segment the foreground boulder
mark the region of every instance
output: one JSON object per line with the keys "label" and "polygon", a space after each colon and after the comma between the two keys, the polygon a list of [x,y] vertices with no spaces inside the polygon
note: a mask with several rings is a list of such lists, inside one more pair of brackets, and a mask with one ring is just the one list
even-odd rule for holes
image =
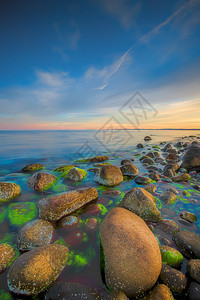
{"label": "foreground boulder", "polygon": [[173,240],[178,248],[184,256],[188,257],[189,258],[200,258],[200,235],[195,233],[196,232],[185,231],[181,231],[179,232],[173,236]]}
{"label": "foreground boulder", "polygon": [[143,300],[172,300],[174,299],[170,290],[166,285],[162,284],[157,284],[149,294],[142,298],[140,299]]}
{"label": "foreground boulder", "polygon": [[4,271],[9,264],[11,263],[15,256],[15,251],[13,247],[7,244],[0,244],[0,273]]}
{"label": "foreground boulder", "polygon": [[161,216],[160,213],[155,204],[155,197],[149,193],[149,192],[142,188],[133,188],[127,193],[119,204],[119,207],[121,207],[125,208],[134,213],[140,217],[145,221],[159,222],[161,220]]}
{"label": "foreground boulder", "polygon": [[21,191],[21,190],[20,186],[14,183],[4,182],[0,182],[0,203],[8,201],[20,195]]}
{"label": "foreground boulder", "polygon": [[39,201],[37,205],[39,209],[39,213],[41,218],[45,220],[52,221],[56,221],[60,219],[62,217],[71,213],[87,203],[91,201],[96,199],[98,197],[98,193],[96,189],[92,187],[88,188],[86,188],[68,192],[46,197],[40,200]]}
{"label": "foreground boulder", "polygon": [[58,244],[53,244],[44,247],[40,247],[33,249],[26,253],[18,257],[11,266],[9,270],[7,279],[8,283],[9,290],[14,293],[28,295],[35,295],[47,289],[56,279],[59,275],[66,264],[68,256],[68,248],[62,245]]}
{"label": "foreground boulder", "polygon": [[110,210],[104,219],[101,225],[100,230],[101,239],[105,257],[105,274],[108,287],[112,290],[120,289],[129,297],[135,297],[151,289],[156,282],[161,270],[161,256],[159,246],[156,239],[151,231],[143,220],[133,213],[123,208],[118,207]]}
{"label": "foreground boulder", "polygon": [[19,250],[23,251],[27,251],[32,249],[33,248],[50,244],[52,237],[54,229],[50,222],[41,219],[37,219],[37,220],[32,221],[25,224],[20,230],[17,236],[17,242]]}
{"label": "foreground boulder", "polygon": [[43,191],[48,189],[53,186],[53,185],[58,179],[57,177],[52,174],[46,173],[40,172],[42,173],[36,173],[29,179],[28,184],[36,191]]}
{"label": "foreground boulder", "polygon": [[198,145],[194,144],[186,151],[186,152],[183,157],[182,160],[183,161],[181,165],[181,167],[187,169],[189,171],[193,169],[199,168],[200,166],[200,147]]}
{"label": "foreground boulder", "polygon": [[30,164],[26,166],[21,170],[24,172],[31,172],[36,171],[42,169],[44,169],[44,165],[42,164],[37,163],[34,163]]}
{"label": "foreground boulder", "polygon": [[98,173],[96,173],[94,180],[98,183],[107,186],[116,186],[120,184],[123,180],[123,176],[121,171],[119,167],[112,165],[105,165],[100,169]]}

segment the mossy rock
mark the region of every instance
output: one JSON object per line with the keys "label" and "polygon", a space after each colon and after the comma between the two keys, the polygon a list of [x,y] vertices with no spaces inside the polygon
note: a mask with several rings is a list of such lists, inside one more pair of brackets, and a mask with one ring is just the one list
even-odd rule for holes
{"label": "mossy rock", "polygon": [[18,196],[21,194],[21,190],[20,186],[14,183],[4,182],[0,182],[0,203],[3,203],[9,201]]}
{"label": "mossy rock", "polygon": [[67,172],[71,169],[75,167],[72,165],[63,165],[53,170],[56,172],[60,172],[63,173]]}
{"label": "mossy rock", "polygon": [[42,164],[37,163],[33,163],[31,164],[30,164],[26,166],[21,170],[24,172],[32,172],[42,169],[44,169],[44,165]]}
{"label": "mossy rock", "polygon": [[179,266],[183,261],[183,257],[181,253],[177,250],[171,247],[163,245],[164,246],[160,246],[160,249],[162,258],[162,262],[169,265],[173,267]]}

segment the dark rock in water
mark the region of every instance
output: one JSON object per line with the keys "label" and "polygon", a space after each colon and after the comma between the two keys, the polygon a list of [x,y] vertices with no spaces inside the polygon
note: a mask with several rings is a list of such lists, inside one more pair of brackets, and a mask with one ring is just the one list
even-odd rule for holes
{"label": "dark rock in water", "polygon": [[183,142],[178,142],[174,145],[179,148],[183,147]]}
{"label": "dark rock in water", "polygon": [[165,203],[167,204],[171,204],[175,202],[177,198],[177,197],[173,192],[169,191],[165,191],[159,195],[160,200]]}
{"label": "dark rock in water", "polygon": [[193,185],[193,187],[192,185],[193,189],[198,190],[200,190],[200,185]]}
{"label": "dark rock in water", "polygon": [[121,165],[132,164],[132,161],[127,159],[125,159],[121,161]]}
{"label": "dark rock in water", "polygon": [[97,173],[99,172],[100,168],[91,168],[87,169],[88,172],[92,172],[96,174]]}
{"label": "dark rock in water", "polygon": [[170,187],[165,189],[167,190],[165,191],[170,191],[176,195],[178,194],[178,191],[174,188]]}
{"label": "dark rock in water", "polygon": [[199,284],[196,282],[192,282],[190,283],[189,292],[189,299],[192,300],[199,300],[200,298],[200,284]]}
{"label": "dark rock in water", "polygon": [[143,139],[146,141],[149,141],[153,139],[149,136],[147,136]]}
{"label": "dark rock in water", "polygon": [[47,294],[45,298],[47,300],[58,300],[56,299],[65,300],[100,300],[102,299],[100,295],[94,290],[90,288],[79,283],[65,282],[58,282],[51,287]]}
{"label": "dark rock in water", "polygon": [[162,177],[162,181],[165,182],[172,182],[172,179],[171,179],[167,177]]}
{"label": "dark rock in water", "polygon": [[159,223],[159,229],[160,229],[169,234],[172,235],[180,231],[180,229],[177,223],[174,221],[170,219],[162,219]]}
{"label": "dark rock in water", "polygon": [[140,299],[142,300],[173,300],[173,296],[170,290],[166,285],[162,284],[159,284],[155,286],[152,291],[145,296]]}
{"label": "dark rock in water", "polygon": [[8,201],[20,195],[21,194],[21,190],[20,186],[14,183],[4,182],[0,182],[0,203]]}
{"label": "dark rock in water", "polygon": [[120,168],[121,170],[123,175],[126,176],[134,177],[138,175],[139,173],[139,171],[137,167],[132,164],[126,164],[121,167]]}
{"label": "dark rock in water", "polygon": [[183,157],[182,160],[183,161],[181,165],[181,167],[187,169],[189,171],[197,167],[200,167],[200,147],[196,145],[192,145],[186,152]]}
{"label": "dark rock in water", "polygon": [[173,149],[173,145],[169,143],[167,143],[162,150],[165,152],[166,152],[170,149]]}
{"label": "dark rock in water", "polygon": [[121,207],[125,208],[134,213],[140,217],[145,221],[159,222],[161,220],[161,216],[160,213],[155,204],[155,198],[148,192],[142,188],[133,188],[127,193],[121,201],[118,206]]}
{"label": "dark rock in water", "polygon": [[151,179],[147,177],[142,176],[138,176],[135,178],[135,182],[138,184],[149,184],[151,181]]}
{"label": "dark rock in water", "polygon": [[92,187],[88,188],[85,188],[55,195],[46,197],[40,200],[39,201],[37,205],[39,209],[39,213],[41,218],[45,220],[52,221],[56,221],[60,219],[62,217],[71,213],[87,203],[91,201],[96,199],[98,197],[98,193],[96,189]]}
{"label": "dark rock in water", "polygon": [[183,211],[180,213],[180,217],[185,220],[191,223],[193,223],[197,221],[197,218],[195,214],[185,211]]}
{"label": "dark rock in water", "polygon": [[154,193],[156,190],[157,189],[156,186],[152,185],[149,185],[145,187],[145,190],[150,193]]}
{"label": "dark rock in water", "polygon": [[145,163],[149,165],[153,165],[154,164],[154,160],[152,158],[148,157],[146,159],[145,157],[142,161],[142,163]]}
{"label": "dark rock in water", "polygon": [[120,290],[113,290],[109,295],[109,300],[129,300],[129,299],[125,294],[125,293]]}
{"label": "dark rock in water", "polygon": [[17,236],[17,242],[19,250],[23,251],[27,251],[32,249],[36,247],[44,246],[50,244],[52,237],[54,229],[50,222],[41,219],[37,219],[37,220],[32,221],[25,224],[20,230]]}
{"label": "dark rock in water", "polygon": [[107,186],[115,186],[120,184],[123,180],[123,176],[121,171],[119,167],[112,165],[106,165],[108,166],[103,166],[98,173],[96,173],[94,180],[98,183]]}
{"label": "dark rock in water", "polygon": [[69,216],[65,216],[61,219],[60,220],[58,224],[58,227],[67,227],[67,229],[71,229],[75,227],[77,224],[78,226],[79,221],[77,217],[75,216],[71,215]]}
{"label": "dark rock in water", "polygon": [[192,278],[195,279],[199,284],[200,282],[200,260],[199,260],[192,259],[188,261],[187,267],[187,271]]}
{"label": "dark rock in water", "polygon": [[187,279],[185,275],[181,272],[163,263],[162,265],[162,269],[160,275],[160,277],[164,284],[165,284],[169,287],[171,291],[177,293],[181,293],[186,287],[187,283]]}
{"label": "dark rock in water", "polygon": [[109,157],[107,156],[95,156],[95,157],[80,159],[79,159],[75,162],[80,163],[96,163],[105,161],[109,159]]}
{"label": "dark rock in water", "polygon": [[138,143],[136,147],[139,148],[144,148],[144,145],[140,143],[139,144]]}
{"label": "dark rock in water", "polygon": [[85,226],[86,230],[92,232],[97,230],[99,223],[97,219],[93,218],[88,218],[85,224]]}
{"label": "dark rock in water", "polygon": [[160,163],[160,164],[164,163],[164,159],[160,157],[157,157],[154,159],[155,163]]}
{"label": "dark rock in water", "polygon": [[171,247],[164,245],[159,247],[161,248],[160,249],[162,258],[162,262],[173,267],[179,266],[183,261],[183,257],[181,253],[177,250]]}
{"label": "dark rock in water", "polygon": [[54,168],[54,171],[62,173],[68,172],[71,168],[75,168],[74,167],[73,165],[63,165],[59,167],[58,166],[55,170]]}
{"label": "dark rock in water", "polygon": [[42,173],[36,173],[29,179],[28,184],[36,191],[43,191],[48,189],[53,186],[53,185],[58,179],[57,177],[51,174],[47,173]]}
{"label": "dark rock in water", "polygon": [[11,263],[15,256],[15,251],[13,247],[5,243],[6,244],[0,244],[0,273],[4,271],[10,263]]}
{"label": "dark rock in water", "polygon": [[188,257],[189,258],[200,258],[200,235],[195,233],[196,232],[185,231],[181,231],[179,232],[173,236],[173,240],[178,248],[184,256]]}
{"label": "dark rock in water", "polygon": [[182,173],[182,174],[175,176],[174,175],[171,179],[175,182],[186,182],[190,180],[191,176],[190,175],[186,173]]}
{"label": "dark rock in water", "polygon": [[155,166],[148,166],[147,169],[149,172],[155,171],[155,172],[159,171],[158,172],[162,171],[162,170]]}
{"label": "dark rock in water", "polygon": [[101,239],[105,257],[105,271],[106,283],[111,290],[116,289],[122,290],[128,297],[135,297],[140,295],[152,288],[156,282],[161,270],[161,256],[159,246],[155,237],[144,221],[135,214],[123,208],[118,207],[110,210],[101,224],[100,231]]}
{"label": "dark rock in water", "polygon": [[156,172],[151,172],[149,175],[149,176],[152,180],[159,181],[160,179],[159,174]]}
{"label": "dark rock in water", "polygon": [[62,245],[58,244],[54,244],[46,246],[35,248],[23,254],[17,258],[11,266],[9,270],[7,279],[8,283],[9,290],[14,293],[18,294],[29,295],[35,295],[45,290],[54,282],[61,272],[65,266],[67,261],[68,255],[68,248]]}
{"label": "dark rock in water", "polygon": [[169,153],[166,158],[166,161],[169,162],[173,162],[174,161],[179,162],[181,160],[179,156],[177,154],[173,153]]}
{"label": "dark rock in water", "polygon": [[103,190],[103,194],[109,195],[109,196],[113,197],[117,196],[121,194],[121,191],[120,190],[112,189],[108,189],[104,191]]}
{"label": "dark rock in water", "polygon": [[21,170],[24,172],[31,172],[36,171],[42,169],[44,169],[44,165],[42,164],[37,163],[34,163],[30,164],[26,166]]}
{"label": "dark rock in water", "polygon": [[164,175],[170,178],[175,176],[176,174],[174,170],[170,169],[167,169],[163,171],[163,175]]}
{"label": "dark rock in water", "polygon": [[176,172],[179,168],[179,165],[175,162],[170,162],[166,165],[165,166],[163,170],[164,171],[168,170],[166,169],[171,169],[171,170]]}

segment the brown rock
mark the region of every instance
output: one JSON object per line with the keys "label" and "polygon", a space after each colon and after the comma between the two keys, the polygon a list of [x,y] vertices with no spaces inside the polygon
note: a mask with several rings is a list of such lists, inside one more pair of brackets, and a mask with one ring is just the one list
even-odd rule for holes
{"label": "brown rock", "polygon": [[175,202],[177,198],[177,197],[173,192],[169,191],[163,191],[165,192],[161,193],[159,197],[161,201],[162,201],[167,204],[171,204]]}
{"label": "brown rock", "polygon": [[128,176],[133,177],[138,175],[139,173],[139,171],[137,167],[132,164],[125,164],[120,168],[122,172],[122,173],[124,176]]}
{"label": "brown rock", "polygon": [[187,267],[187,271],[192,278],[195,279],[199,284],[200,282],[200,260],[199,260],[192,259],[188,261]]}
{"label": "brown rock", "polygon": [[128,300],[128,297],[120,290],[113,290],[110,294],[109,296],[109,300]]}
{"label": "brown rock", "polygon": [[99,172],[95,174],[95,178],[93,179],[98,183],[107,186],[115,186],[120,184],[123,180],[123,176],[121,171],[119,167],[112,165],[106,165],[102,167]]}
{"label": "brown rock", "polygon": [[159,174],[156,172],[151,172],[149,175],[149,176],[152,180],[159,181],[160,179]]}
{"label": "brown rock", "polygon": [[42,164],[37,163],[34,163],[30,164],[26,166],[21,170],[24,172],[31,172],[36,171],[40,169],[44,169],[44,165]]}
{"label": "brown rock", "polygon": [[173,236],[173,240],[178,248],[182,254],[189,258],[200,258],[200,235],[195,233],[196,232],[192,232],[184,230],[179,232]]}
{"label": "brown rock", "polygon": [[42,173],[36,173],[29,179],[28,184],[36,191],[42,191],[46,190],[52,186],[57,180],[58,178],[55,176],[51,174],[47,173]]}
{"label": "brown rock", "polygon": [[180,182],[185,181],[185,182],[189,181],[191,177],[190,176],[190,175],[186,173],[182,173],[182,174],[175,176],[174,175],[171,179],[175,182]]}
{"label": "brown rock", "polygon": [[160,277],[164,284],[166,284],[172,291],[173,292],[179,293],[183,291],[186,287],[187,283],[187,279],[185,275],[181,272],[165,264],[162,264],[162,269],[160,275]]}
{"label": "brown rock", "polygon": [[0,244],[0,273],[4,271],[9,264],[11,263],[15,256],[15,251],[13,247],[7,244]]}
{"label": "brown rock", "polygon": [[14,183],[2,182],[0,182],[0,203],[8,201],[20,195],[21,191],[21,190],[20,186]]}
{"label": "brown rock", "polygon": [[143,300],[172,300],[174,299],[170,290],[166,285],[162,284],[159,284],[155,286],[151,292],[142,298],[140,299]]}

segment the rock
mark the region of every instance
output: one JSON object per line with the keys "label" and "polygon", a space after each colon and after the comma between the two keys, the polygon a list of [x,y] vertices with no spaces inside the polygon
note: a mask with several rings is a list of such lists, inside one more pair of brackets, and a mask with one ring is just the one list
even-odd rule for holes
{"label": "rock", "polygon": [[182,182],[182,181],[186,182],[190,180],[191,176],[190,175],[186,173],[183,173],[177,176],[172,177],[171,179],[175,182]]}
{"label": "rock", "polygon": [[199,284],[196,282],[192,282],[190,283],[189,292],[189,299],[192,300],[199,300],[200,298],[200,284]]}
{"label": "rock", "polygon": [[162,219],[159,223],[159,229],[160,229],[169,234],[172,235],[180,231],[180,229],[178,225],[175,221],[168,219]]}
{"label": "rock", "polygon": [[174,170],[170,169],[165,169],[167,170],[163,171],[163,175],[164,175],[171,178],[172,176],[173,178],[176,174]]}
{"label": "rock", "polygon": [[149,136],[147,136],[143,139],[146,141],[149,141],[153,139]]}
{"label": "rock", "polygon": [[160,277],[164,284],[165,284],[169,287],[171,291],[177,293],[181,293],[186,287],[187,283],[187,279],[185,275],[181,272],[165,264],[162,264],[162,271],[161,269]]}
{"label": "rock", "polygon": [[179,165],[175,162],[171,162],[166,165],[165,166],[163,170],[164,172],[169,169],[175,172],[179,169]]}
{"label": "rock", "polygon": [[144,148],[144,145],[140,143],[139,144],[138,143],[136,147],[139,148]]}
{"label": "rock", "polygon": [[178,194],[178,191],[174,188],[170,187],[165,189],[167,190],[165,191],[170,191],[176,195]]}
{"label": "rock", "polygon": [[147,168],[148,172],[158,172],[163,171],[157,167],[153,166],[148,166]]}
{"label": "rock", "polygon": [[18,249],[22,251],[27,251],[32,249],[36,247],[44,246],[50,244],[52,237],[54,229],[52,225],[47,221],[39,219],[32,221],[25,224],[20,230],[17,236],[17,239]]}
{"label": "rock", "polygon": [[9,245],[4,243],[5,244],[0,244],[0,273],[4,271],[10,263],[11,263],[15,256],[15,251],[13,247]]}
{"label": "rock", "polygon": [[87,219],[85,224],[86,230],[92,232],[97,230],[99,223],[97,219],[93,218],[88,218],[90,219]]}
{"label": "rock", "polygon": [[121,171],[119,167],[112,165],[106,165],[108,166],[103,166],[97,174],[95,174],[95,176],[94,180],[98,183],[107,186],[116,186],[120,184],[123,180],[123,176]]}
{"label": "rock", "polygon": [[179,156],[180,155],[178,155],[175,153],[169,153],[166,158],[166,161],[169,162],[173,162],[174,161],[179,162],[181,160]]}
{"label": "rock", "polygon": [[166,285],[163,284],[159,284],[155,286],[152,291],[145,296],[140,299],[142,300],[172,300],[174,299],[170,290]]}
{"label": "rock", "polygon": [[72,168],[66,173],[68,174],[63,174],[64,176],[62,177],[67,178],[74,181],[79,181],[83,179],[87,176],[87,172],[85,170],[78,168],[74,168],[76,167]]}
{"label": "rock", "polygon": [[195,279],[199,284],[200,282],[200,260],[199,260],[192,259],[188,261],[187,267],[187,271],[192,278]]}
{"label": "rock", "polygon": [[20,186],[14,183],[4,182],[0,182],[0,203],[5,202],[11,200],[16,197],[20,195],[21,194],[21,190]]}
{"label": "rock", "polygon": [[75,162],[80,163],[97,163],[105,161],[109,159],[109,157],[107,156],[96,156],[94,157],[82,159],[79,159]]}
{"label": "rock", "polygon": [[200,147],[196,145],[192,145],[186,152],[183,157],[182,160],[183,161],[181,165],[181,167],[187,169],[189,171],[196,168],[196,167],[200,167]]}
{"label": "rock", "polygon": [[42,169],[44,169],[44,165],[42,164],[37,163],[34,163],[30,164],[26,166],[21,170],[24,172],[31,172],[36,171]]}
{"label": "rock", "polygon": [[139,173],[139,171],[137,167],[132,164],[126,164],[124,165],[120,168],[122,172],[122,173],[124,176],[128,176],[133,177],[138,175]]}
{"label": "rock", "polygon": [[169,149],[173,149],[173,145],[169,143],[168,142],[162,150],[165,152],[167,152]]}
{"label": "rock", "polygon": [[142,176],[138,176],[135,178],[135,182],[138,184],[144,184],[142,185],[146,184],[149,184],[151,181],[151,179],[147,177]]}
{"label": "rock", "polygon": [[191,223],[193,223],[197,221],[197,218],[195,214],[185,211],[183,211],[180,213],[180,217],[185,220]]}
{"label": "rock", "polygon": [[114,290],[110,293],[109,298],[109,300],[128,300],[129,298],[120,290]]}
{"label": "rock", "polygon": [[171,204],[175,202],[177,198],[177,197],[173,192],[169,191],[167,191],[165,190],[164,192],[159,195],[160,200],[166,204]]}
{"label": "rock", "polygon": [[121,164],[122,166],[128,164],[132,164],[132,161],[127,159],[125,159],[121,161]]}
{"label": "rock", "polygon": [[185,231],[181,231],[179,232],[173,236],[173,240],[178,248],[184,256],[188,257],[189,258],[200,258],[200,235],[195,233],[196,232]]}
{"label": "rock", "polygon": [[8,283],[9,290],[14,293],[26,295],[35,295],[45,290],[54,282],[61,272],[65,266],[67,261],[68,255],[68,248],[62,245],[58,244],[53,244],[47,246],[35,248],[23,254],[17,258],[11,266],[9,270],[7,279]]}
{"label": "rock", "polygon": [[127,193],[126,194],[121,201],[118,206],[127,209],[140,217],[145,221],[159,222],[161,220],[161,216],[160,213],[155,204],[155,198],[148,192],[145,189],[141,188],[133,188]]}
{"label": "rock", "polygon": [[71,229],[77,226],[79,222],[78,218],[75,216],[71,215],[69,216],[65,216],[61,219],[60,220],[58,224],[58,227],[68,227],[66,228]]}
{"label": "rock", "polygon": [[152,158],[148,157],[147,157],[143,159],[142,162],[143,163],[150,165],[153,165],[154,164],[154,160]]}
{"label": "rock", "polygon": [[162,182],[168,182],[169,183],[173,181],[169,178],[167,177],[162,177],[161,181],[162,179]]}
{"label": "rock", "polygon": [[154,193],[155,192],[157,188],[153,185],[149,185],[145,187],[145,190],[150,193]]}
{"label": "rock", "polygon": [[56,195],[46,197],[40,200],[39,201],[37,205],[39,209],[39,213],[41,218],[45,220],[52,221],[56,221],[60,219],[62,217],[71,213],[87,203],[91,201],[96,199],[98,197],[98,193],[96,189],[91,187],[90,188],[86,188],[67,192]]}
{"label": "rock", "polygon": [[183,147],[183,142],[177,142],[175,145],[176,147],[181,148]]}
{"label": "rock", "polygon": [[183,257],[181,253],[177,250],[171,247],[163,245],[164,246],[160,246],[160,249],[162,258],[162,262],[169,265],[173,267],[179,266],[183,261]]}
{"label": "rock", "polygon": [[68,172],[71,168],[75,168],[74,167],[73,165],[63,165],[59,167],[58,166],[55,170],[54,168],[54,171],[63,173]]}
{"label": "rock", "polygon": [[157,157],[154,159],[155,163],[160,163],[160,164],[164,163],[164,159],[160,157]]}
{"label": "rock", "polygon": [[42,173],[36,173],[29,179],[28,183],[32,189],[33,188],[36,191],[43,191],[48,189],[54,185],[54,184],[58,179],[57,177],[51,174],[47,173]]}
{"label": "rock", "polygon": [[159,174],[156,172],[151,172],[149,175],[149,176],[152,180],[159,181],[160,179]]}
{"label": "rock", "polygon": [[193,187],[192,185],[193,189],[198,190],[200,190],[200,185],[193,185]]}
{"label": "rock", "polygon": [[103,194],[108,195],[112,197],[113,197],[117,196],[121,194],[121,191],[120,190],[112,189],[108,189],[104,191],[103,190]]}
{"label": "rock", "polygon": [[123,208],[118,207],[110,210],[102,222],[100,229],[101,240],[105,256],[105,274],[108,287],[112,290],[121,290],[129,297],[135,297],[151,289],[156,282],[161,270],[161,256],[158,244],[153,234],[144,221],[133,213]]}

